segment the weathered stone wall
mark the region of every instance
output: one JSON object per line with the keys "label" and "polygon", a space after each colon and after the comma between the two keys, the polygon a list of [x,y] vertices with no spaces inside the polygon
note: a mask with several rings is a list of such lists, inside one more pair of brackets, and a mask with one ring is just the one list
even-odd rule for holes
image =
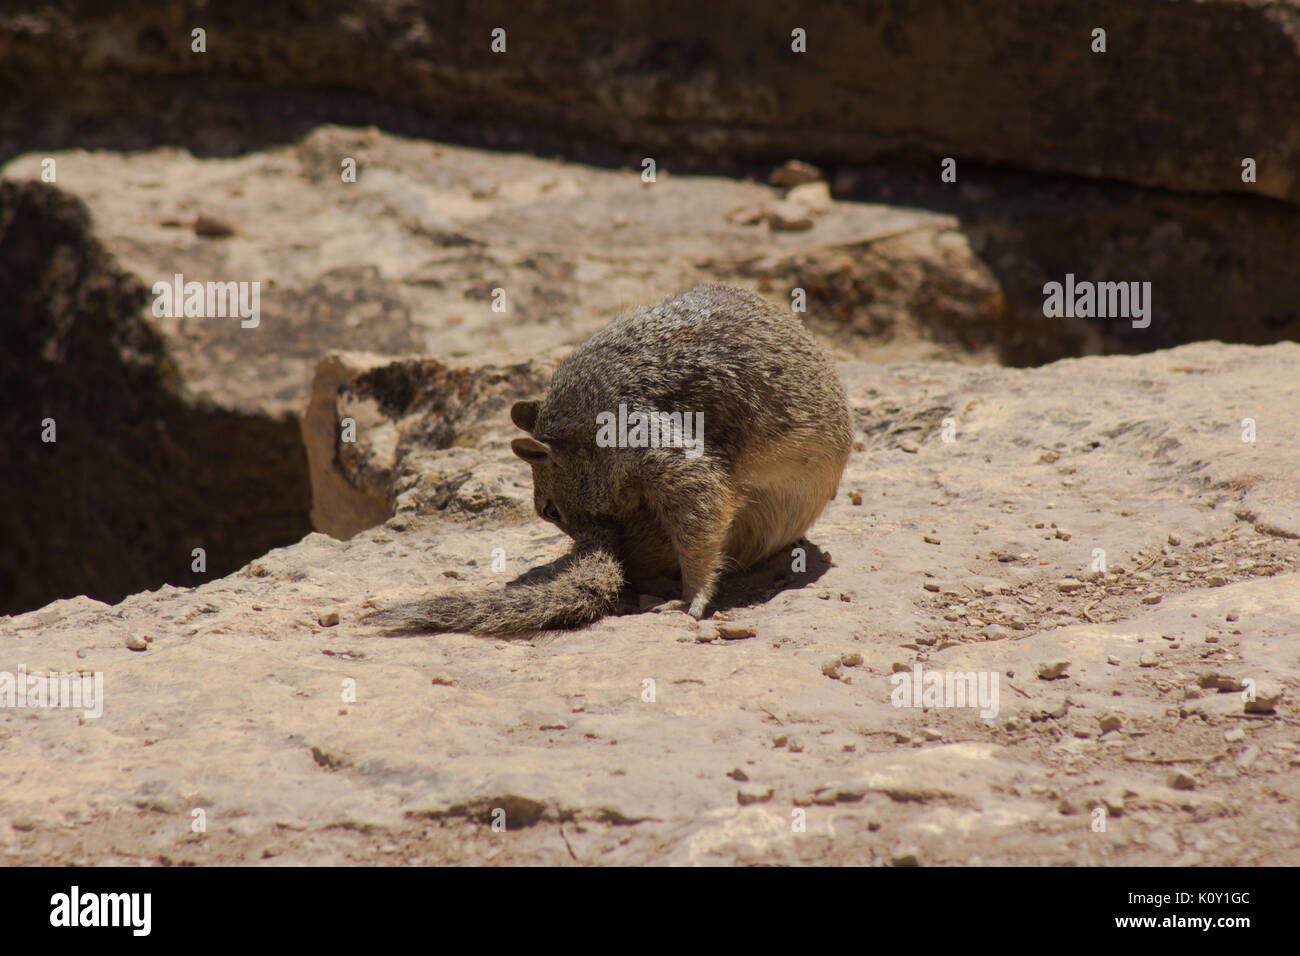
{"label": "weathered stone wall", "polygon": [[[861,164],[905,152],[1184,191],[1249,193],[1300,203],[1300,4],[1292,0],[1133,3],[1128,0],[894,0],[890,3],[772,2],[670,3],[488,0],[460,5],[412,0],[314,0],[285,4],[230,0],[198,10],[143,0],[108,4],[79,0],[56,9],[28,0],[0,15],[0,85],[21,105],[0,119],[2,152],[103,141],[187,143],[225,154],[302,132],[321,121],[403,123],[439,137],[458,133],[488,141],[598,150],[627,161],[646,155],[763,164],[798,155],[817,162]],[[1243,156],[1259,160],[1258,183],[1246,185],[1239,175]],[[207,29],[207,53],[191,53],[191,29]],[[492,53],[491,30],[506,29],[506,52]],[[792,53],[792,29],[806,30],[806,53]],[[1096,28],[1106,30],[1106,53],[1091,52]]]}

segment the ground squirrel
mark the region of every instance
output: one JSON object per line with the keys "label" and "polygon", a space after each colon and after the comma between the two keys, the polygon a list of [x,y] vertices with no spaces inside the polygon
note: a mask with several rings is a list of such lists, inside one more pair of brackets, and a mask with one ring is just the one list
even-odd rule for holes
{"label": "ground squirrel", "polygon": [[376,613],[370,619],[407,630],[506,633],[583,625],[614,611],[623,585],[662,595],[662,582],[680,577],[682,598],[692,617],[704,617],[721,572],[751,565],[797,542],[833,497],[850,452],[852,435],[845,394],[834,366],[797,318],[749,291],[708,283],[655,305],[628,311],[580,346],[559,366],[542,400],[516,402],[510,418],[529,435],[512,441],[512,450],[532,466],[535,510],[576,541],[551,581],[475,596],[438,596]]}

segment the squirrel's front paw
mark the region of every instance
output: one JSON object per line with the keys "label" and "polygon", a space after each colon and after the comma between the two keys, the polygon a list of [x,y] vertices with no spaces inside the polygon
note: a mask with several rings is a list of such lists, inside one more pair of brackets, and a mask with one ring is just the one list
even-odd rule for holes
{"label": "squirrel's front paw", "polygon": [[696,596],[690,605],[688,612],[692,617],[698,620],[706,616],[708,599],[702,594]]}
{"label": "squirrel's front paw", "polygon": [[687,608],[686,602],[680,599],[662,600],[664,599],[655,598],[653,603],[645,601],[643,596],[642,608],[653,613],[686,612]]}

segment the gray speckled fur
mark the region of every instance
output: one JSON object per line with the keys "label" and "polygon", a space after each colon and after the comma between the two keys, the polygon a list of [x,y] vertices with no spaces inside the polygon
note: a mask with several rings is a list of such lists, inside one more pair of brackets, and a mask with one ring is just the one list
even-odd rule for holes
{"label": "gray speckled fur", "polygon": [[[542,401],[516,403],[511,418],[531,436],[514,440],[512,448],[533,467],[536,510],[575,540],[574,555],[553,581],[489,595],[437,597],[375,615],[381,621],[419,630],[462,630],[503,633],[586,623],[612,611],[624,583],[649,591],[680,574],[683,597],[694,617],[704,616],[722,568],[752,565],[799,539],[834,495],[851,447],[852,433],[845,394],[833,365],[796,317],[748,291],[709,283],[660,303],[628,312],[583,343],[560,365]],[[704,413],[703,455],[692,459],[680,448],[598,447],[597,414],[617,411],[621,402],[631,411]]]}

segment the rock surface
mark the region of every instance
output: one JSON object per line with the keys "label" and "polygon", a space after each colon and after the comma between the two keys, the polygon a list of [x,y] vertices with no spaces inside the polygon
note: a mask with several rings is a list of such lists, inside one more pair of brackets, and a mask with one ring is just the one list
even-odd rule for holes
{"label": "rock surface", "polygon": [[[884,206],[845,204],[821,217],[816,232],[796,241],[728,225],[726,210],[749,200],[769,201],[775,192],[766,186],[686,177],[645,188],[639,177],[404,140],[372,131],[323,129],[294,148],[232,160],[199,160],[173,149],[133,155],[74,151],[54,155],[57,185],[40,182],[42,156],[21,156],[6,167],[0,188],[0,288],[13,307],[0,366],[7,402],[0,412],[0,432],[14,450],[0,486],[14,507],[0,518],[11,546],[0,553],[0,611],[21,611],[81,592],[108,601],[166,582],[184,586],[226,573],[271,547],[296,540],[309,529],[308,448],[299,433],[316,363],[329,350],[435,354],[447,361],[494,353],[513,363],[586,337],[625,307],[693,284],[702,268],[724,276],[752,255],[811,254],[829,241],[861,242],[915,228],[950,232],[952,217]],[[237,318],[155,315],[155,283],[173,284],[177,274],[185,281],[259,283],[260,316],[254,328]],[[959,355],[959,346],[935,342],[905,317],[916,296],[911,288],[876,306],[877,322],[899,320],[899,349],[912,356]],[[339,156],[358,156],[362,170],[355,185],[338,180]],[[969,283],[968,317],[995,294],[989,284]],[[40,442],[45,419],[54,419],[62,444]],[[501,186],[493,198],[473,199],[485,176]],[[231,225],[229,236],[196,226],[205,218]],[[206,549],[207,572],[192,569],[195,547]],[[380,520],[365,510],[343,533]],[[495,289],[502,289],[504,312],[494,311]]]}
{"label": "rock surface", "polygon": [[[655,300],[707,278],[742,284],[806,309],[807,322],[846,357],[1031,363],[1082,353],[1147,350],[1215,336],[1256,343],[1300,336],[1300,235],[1293,210],[1277,203],[990,175],[963,180],[959,190],[879,174],[837,192],[875,196],[873,202],[826,201],[824,182],[796,184],[788,195],[760,183],[661,172],[654,184],[637,174],[416,141],[369,129],[320,127],[292,145],[230,159],[198,158],[174,147],[133,153],[71,151],[22,154],[3,167],[0,283],[18,308],[0,370],[13,401],[3,412],[3,433],[18,451],[3,482],[16,503],[5,528],[17,546],[0,558],[0,610],[19,611],[80,592],[108,600],[164,582],[186,586],[223,573],[307,530],[308,450],[298,432],[317,362],[326,351],[352,351],[519,364],[580,342],[627,306]],[[1151,325],[1142,329],[1123,319],[1044,318],[1042,285],[1073,275],[1151,281]],[[156,315],[153,289],[179,275],[188,281],[259,283],[260,314],[255,328],[234,319]],[[768,212],[784,204],[807,210],[809,229],[774,232]],[[47,416],[63,422],[65,442],[56,457],[34,439]],[[327,527],[343,534],[379,520],[374,499],[348,524]],[[56,468],[67,502],[44,495]],[[357,180],[344,183],[339,168],[347,158],[357,161]],[[55,164],[56,185],[39,182],[47,159]],[[207,571],[192,567],[196,546],[208,552]],[[177,514],[179,528],[159,528],[158,513]],[[134,448],[134,467],[113,446]],[[149,499],[167,505],[139,513]]]}
{"label": "rock surface", "polygon": [[[1293,708],[1300,677],[1300,485],[1293,444],[1300,346],[1243,347],[1204,343],[1138,357],[1071,359],[1033,370],[929,364],[842,364],[860,441],[838,495],[812,533],[806,574],[779,561],[725,587],[716,619],[697,622],[671,607],[609,618],[587,629],[514,642],[460,635],[390,638],[357,623],[365,609],[425,592],[498,587],[564,552],[562,536],[519,511],[529,492],[526,468],[502,449],[511,429],[486,409],[533,384],[529,370],[450,373],[436,365],[352,359],[363,373],[337,396],[334,412],[374,403],[362,430],[390,438],[359,445],[339,480],[365,472],[364,457],[387,465],[392,483],[461,466],[491,491],[472,509],[459,496],[412,496],[390,521],[342,542],[317,533],[194,590],[166,587],[108,607],[81,597],[0,622],[0,671],[102,671],[104,716],[54,709],[0,710],[0,842],[7,862],[317,863],[368,862],[1216,864],[1300,864],[1300,740]],[[894,707],[890,696],[916,669],[997,677],[997,715],[967,706]],[[452,432],[427,445],[417,440],[466,381],[481,383]],[[1272,714],[1247,714],[1240,692],[1220,691],[1221,679],[1250,680],[1281,695]],[[1035,680],[1038,663],[1070,661],[1059,680]],[[720,624],[754,628],[747,640],[714,640]],[[1256,421],[1256,441],[1243,442],[1242,418]],[[1070,576],[1083,586],[1062,594],[1056,583]]]}
{"label": "rock surface", "polygon": [[[793,156],[819,163],[869,164],[901,154],[1124,182],[1149,187],[1206,193],[1238,192],[1300,202],[1300,4],[1293,0],[1228,0],[1136,4],[1122,0],[934,0],[850,6],[830,0],[757,6],[742,0],[665,7],[629,1],[598,5],[559,0],[523,7],[508,0],[484,0],[464,9],[407,0],[330,0],[289,6],[231,0],[196,10],[132,0],[105,7],[90,0],[59,4],[19,3],[0,16],[0,86],[15,105],[0,121],[0,154],[73,144],[132,149],[162,141],[225,156],[297,136],[320,121],[371,122],[433,138],[464,137],[499,147],[576,148],[628,164],[650,155],[667,161],[779,163]],[[1258,159],[1258,182],[1242,182],[1242,158]],[[194,29],[205,29],[203,52],[195,51]],[[503,30],[504,49],[492,49],[496,29]],[[807,52],[793,51],[801,29]]]}

